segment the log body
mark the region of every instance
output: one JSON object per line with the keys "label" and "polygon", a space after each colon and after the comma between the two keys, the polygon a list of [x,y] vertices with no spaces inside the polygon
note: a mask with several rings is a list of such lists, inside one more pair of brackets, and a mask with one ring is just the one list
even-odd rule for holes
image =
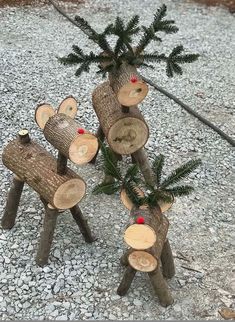
{"label": "log body", "polygon": [[115,93],[120,104],[124,106],[134,106],[140,103],[146,96],[148,92],[148,87],[146,83],[142,80],[139,74],[136,69],[136,67],[125,62],[123,62],[118,70],[114,72],[109,72],[109,78],[110,84],[114,92]]}
{"label": "log body", "polygon": [[83,134],[78,134],[78,129],[83,127],[75,121],[70,117],[62,113],[59,113],[49,118],[45,125],[44,130],[44,134],[46,139],[57,149],[65,156],[73,162],[77,164],[83,164],[89,162],[95,155],[97,151],[98,147],[98,141],[96,137],[87,131]]}
{"label": "log body", "polygon": [[4,165],[19,177],[23,181],[30,185],[39,195],[54,207],[61,209],[67,209],[72,207],[81,200],[85,193],[86,185],[83,179],[69,168],[67,170],[66,175],[61,175],[57,174],[57,163],[55,158],[36,142],[30,141],[30,143],[22,144],[19,139],[15,139],[8,144],[3,151],[2,159]]}
{"label": "log body", "polygon": [[107,81],[97,87],[94,91],[92,97],[93,106],[98,118],[103,131],[112,150],[117,153],[122,155],[131,154],[143,147],[147,141],[149,136],[149,129],[143,117],[137,107],[132,107],[128,113],[123,113],[120,105],[115,94]]}

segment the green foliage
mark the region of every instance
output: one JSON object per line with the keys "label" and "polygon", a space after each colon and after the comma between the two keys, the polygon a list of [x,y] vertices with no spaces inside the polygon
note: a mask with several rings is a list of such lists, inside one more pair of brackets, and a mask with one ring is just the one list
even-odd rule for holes
{"label": "green foliage", "polygon": [[155,157],[155,161],[154,159],[152,166],[152,169],[155,175],[155,178],[157,186],[159,186],[161,181],[162,171],[164,165],[165,159],[165,157],[164,156],[160,154],[160,155]]}
{"label": "green foliage", "polygon": [[[123,62],[126,62],[137,67],[150,68],[155,68],[151,63],[157,63],[164,62],[166,65],[166,73],[170,78],[176,74],[182,74],[182,69],[181,64],[194,62],[199,56],[195,54],[182,54],[184,47],[180,45],[174,48],[169,56],[157,52],[149,53],[145,52],[147,46],[153,41],[163,42],[158,33],[172,34],[178,31],[174,21],[165,19],[167,11],[166,5],[162,5],[157,11],[152,22],[149,27],[143,26],[140,29],[139,22],[139,16],[135,15],[125,24],[121,18],[117,17],[114,23],[107,25],[103,32],[99,33],[94,30],[86,20],[79,16],[74,17],[77,25],[90,39],[98,45],[102,52],[97,54],[90,52],[87,56],[78,46],[73,46],[73,52],[67,56],[59,59],[64,65],[79,65],[75,75],[80,76],[82,72],[89,72],[90,65],[94,63],[98,65],[98,73],[105,77],[107,72],[113,72],[120,67]],[[108,40],[109,35],[116,35],[117,39],[113,49]],[[133,36],[137,36],[140,33],[140,38],[136,46],[133,46]]]}
{"label": "green foliage", "polygon": [[119,182],[116,181],[112,183],[102,183],[96,186],[93,190],[93,194],[95,194],[95,195],[100,193],[111,194],[112,194],[120,190],[120,186]]}
{"label": "green foliage", "polygon": [[188,162],[179,167],[172,172],[160,185],[161,188],[166,188],[172,185],[177,183],[181,180],[185,178],[200,165],[201,165],[201,160],[192,160]]}
{"label": "green foliage", "polygon": [[120,170],[117,166],[117,162],[115,156],[109,147],[108,147],[101,143],[101,149],[103,157],[104,165],[104,171],[106,175],[109,175],[113,177],[118,180],[122,180],[122,175]]}
{"label": "green foliage", "polygon": [[[105,174],[110,175],[115,179],[113,183],[103,183],[97,186],[92,192],[96,194],[101,193],[111,194],[117,192],[118,190],[125,189],[127,195],[135,206],[139,207],[142,205],[146,204],[151,208],[155,208],[160,202],[171,203],[174,197],[188,195],[195,189],[188,185],[174,186],[180,181],[185,178],[201,164],[201,160],[192,160],[182,165],[173,171],[162,181],[162,172],[164,165],[165,157],[161,154],[155,158],[152,164],[152,169],[155,176],[155,183],[153,186],[148,184],[140,178],[140,172],[137,164],[131,165],[127,170],[124,176],[123,176],[112,151],[101,142],[101,149],[103,157]],[[144,189],[144,196],[140,193],[139,185]]]}

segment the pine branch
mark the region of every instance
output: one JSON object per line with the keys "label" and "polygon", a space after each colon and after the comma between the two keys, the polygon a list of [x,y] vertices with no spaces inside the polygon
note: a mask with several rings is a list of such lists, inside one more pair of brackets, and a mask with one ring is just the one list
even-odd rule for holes
{"label": "pine branch", "polygon": [[136,184],[140,182],[139,173],[139,166],[137,164],[133,164],[135,165],[130,166],[127,171],[124,177],[123,181],[124,183],[128,181],[132,181],[136,183]]}
{"label": "pine branch", "polygon": [[170,193],[175,197],[180,196],[184,196],[189,195],[193,190],[194,192],[194,188],[192,186],[188,186],[187,185],[183,186],[179,186],[167,189],[165,190]]}
{"label": "pine branch", "polygon": [[174,75],[174,73],[182,75],[181,74],[183,73],[182,69],[179,64],[187,63],[191,63],[198,59],[199,55],[197,54],[184,54],[186,55],[181,54],[184,50],[183,46],[181,45],[179,45],[174,48],[171,53],[166,59],[167,64],[166,68],[166,72],[168,77],[173,77]]}
{"label": "pine branch", "polygon": [[153,23],[147,28],[143,26],[144,33],[141,39],[140,40],[136,50],[136,55],[140,54],[147,46],[152,40],[161,40],[158,36],[156,39],[156,33],[162,31],[160,32],[171,33],[175,33],[179,30],[178,29],[174,24],[174,20],[163,20],[163,19],[166,15],[167,8],[165,4],[158,9],[156,14],[155,14]]}
{"label": "pine branch", "polygon": [[159,186],[161,181],[162,171],[162,170],[164,166],[165,158],[161,153],[160,155],[156,157],[153,163],[152,168],[154,172],[156,180],[157,187],[158,186]]}
{"label": "pine branch", "polygon": [[145,198],[141,196],[139,192],[136,188],[135,184],[130,182],[131,181],[127,181],[123,184],[123,188],[125,189],[127,195],[134,205],[138,207],[144,204],[144,202]]}
{"label": "pine branch", "polygon": [[116,192],[120,189],[120,183],[116,181],[115,182],[107,184],[108,183],[102,183],[98,185],[93,189],[92,193],[96,195],[97,194],[104,193],[110,195]]}
{"label": "pine branch", "polygon": [[137,33],[139,30],[139,28],[137,27],[139,23],[139,17],[138,15],[134,15],[128,23],[126,27],[126,31],[128,32],[132,32]]}
{"label": "pine branch", "polygon": [[150,62],[155,62],[166,61],[166,56],[164,54],[152,53],[148,53],[140,55],[137,57],[141,60],[142,59],[143,61]]}
{"label": "pine branch", "polygon": [[120,169],[118,168],[116,159],[112,151],[102,143],[100,142],[101,149],[104,162],[104,171],[106,175],[110,175],[120,181],[122,180],[122,175]]}
{"label": "pine branch", "polygon": [[200,159],[198,160],[192,160],[186,163],[175,170],[161,183],[160,188],[163,189],[168,187],[171,185],[175,184],[181,180],[182,179],[186,177],[200,165],[201,165],[201,161]]}

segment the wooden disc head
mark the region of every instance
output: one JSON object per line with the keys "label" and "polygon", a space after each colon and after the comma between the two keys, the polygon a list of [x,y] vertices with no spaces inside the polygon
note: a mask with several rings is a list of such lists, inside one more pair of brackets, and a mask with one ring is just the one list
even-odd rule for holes
{"label": "wooden disc head", "polygon": [[35,120],[38,125],[41,129],[44,129],[45,126],[50,117],[51,117],[56,114],[52,106],[48,104],[42,104],[38,106],[35,111]]}
{"label": "wooden disc head", "polygon": [[133,267],[135,270],[143,272],[149,272],[154,271],[157,267],[158,263],[156,258],[152,255],[151,254],[144,251],[132,251],[128,258],[128,261],[131,267]]}
{"label": "wooden disc head", "polygon": [[138,81],[133,83],[130,81],[121,87],[117,95],[118,100],[121,105],[126,106],[134,106],[139,104],[146,96],[148,92],[148,88],[147,84],[142,81]]}
{"label": "wooden disc head", "polygon": [[76,164],[80,164],[79,165],[87,163],[92,160],[95,155],[96,155],[98,148],[98,142],[97,137],[92,134],[88,133],[84,133],[86,134],[79,135],[73,140],[70,146],[69,151],[69,156],[70,160]]}
{"label": "wooden disc head", "polygon": [[156,240],[156,234],[153,228],[146,224],[133,224],[128,227],[125,232],[124,237],[126,244],[136,250],[145,250],[150,248],[155,244]]}
{"label": "wooden disc head", "polygon": [[70,97],[65,98],[61,103],[58,108],[57,113],[61,113],[65,114],[70,117],[74,119],[76,115],[78,110],[77,106],[77,102],[75,98],[72,96],[68,96]]}
{"label": "wooden disc head", "polygon": [[85,194],[86,189],[86,185],[84,181],[80,179],[76,178],[68,181],[67,181],[60,186],[55,193],[53,201],[54,206],[58,209],[69,209],[76,205],[82,199]]}
{"label": "wooden disc head", "polygon": [[123,155],[131,154],[135,152],[144,146],[148,139],[149,135],[149,131],[146,123],[141,120],[137,118],[127,116],[127,117],[119,119],[118,121],[113,124],[109,131],[107,139],[111,148],[117,153]]}

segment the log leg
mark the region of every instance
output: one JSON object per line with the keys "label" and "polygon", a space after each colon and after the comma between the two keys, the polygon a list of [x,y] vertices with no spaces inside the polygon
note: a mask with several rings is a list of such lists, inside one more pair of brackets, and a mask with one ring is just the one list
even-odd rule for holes
{"label": "log leg", "polygon": [[95,155],[91,161],[88,163],[95,164],[97,156],[99,152],[100,148],[100,142],[102,142],[102,144],[105,138],[104,132],[103,131],[100,125],[99,126],[97,130],[96,135],[96,136],[98,140],[99,144],[98,150],[97,151]]}
{"label": "log leg", "polygon": [[47,264],[52,242],[57,219],[58,215],[58,210],[47,205],[45,208],[45,215],[43,223],[43,229],[41,233],[39,245],[37,254],[36,259],[36,263],[41,267]]}
{"label": "log leg", "polygon": [[120,296],[124,296],[127,292],[130,287],[136,273],[136,270],[134,269],[130,266],[127,267],[121,282],[117,290],[117,294]]}
{"label": "log leg", "polygon": [[162,249],[161,259],[163,272],[164,277],[171,279],[175,274],[175,268],[174,261],[170,245],[170,244],[167,238]]}
{"label": "log leg", "polygon": [[12,184],[10,189],[8,193],[6,206],[5,209],[4,214],[1,221],[2,227],[4,229],[10,229],[14,226],[18,208],[24,184],[24,182],[19,179],[19,178],[15,176],[14,175]]}
{"label": "log leg", "polygon": [[91,243],[95,241],[95,238],[92,236],[91,231],[89,227],[86,219],[84,218],[82,213],[78,205],[76,205],[70,209],[72,215],[77,224],[78,225],[81,232],[84,238],[87,243]]}
{"label": "log leg", "polygon": [[128,250],[121,256],[120,261],[121,265],[124,266],[128,266],[128,256],[130,252]]}
{"label": "log leg", "polygon": [[142,172],[146,182],[147,183],[151,185],[154,185],[154,178],[155,176],[153,172],[149,163],[149,161],[145,152],[143,148],[135,152],[131,155],[136,161],[137,165],[138,164],[141,171]]}
{"label": "log leg", "polygon": [[152,272],[148,273],[149,276],[154,289],[159,299],[161,305],[165,307],[166,307],[172,304],[174,301],[172,297],[168,286],[162,274],[160,266],[157,269]]}

